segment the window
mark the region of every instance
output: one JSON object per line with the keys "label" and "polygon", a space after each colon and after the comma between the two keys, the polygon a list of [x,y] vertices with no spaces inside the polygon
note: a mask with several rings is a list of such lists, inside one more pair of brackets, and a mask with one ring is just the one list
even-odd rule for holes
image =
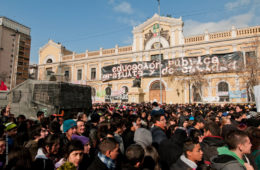
{"label": "window", "polygon": [[64,77],[69,77],[69,71],[67,69],[64,74],[66,76]]}
{"label": "window", "polygon": [[192,87],[192,91],[193,101],[196,102],[200,102],[202,101],[201,97],[202,95],[201,91],[202,92],[200,85],[199,87],[196,87],[194,84]]}
{"label": "window", "polygon": [[52,68],[46,68],[47,77],[48,76],[49,76],[53,73]]}
{"label": "window", "polygon": [[52,59],[48,59],[46,63],[52,63],[53,62]]}
{"label": "window", "polygon": [[106,93],[105,98],[105,102],[111,102],[111,94],[112,92],[111,87],[106,87],[105,92]]}
{"label": "window", "polygon": [[121,102],[128,102],[128,91],[129,91],[127,86],[123,86],[121,90],[122,90],[121,98]]}
{"label": "window", "polygon": [[160,58],[159,58],[161,55],[161,62],[163,59],[163,54],[159,55],[161,54],[157,54],[155,55],[151,55],[151,61],[159,61]]}
{"label": "window", "polygon": [[91,80],[95,80],[96,78],[96,68],[91,68]]}
{"label": "window", "polygon": [[228,84],[225,82],[220,82],[218,85],[218,92],[219,100],[220,102],[229,101],[229,91],[228,93],[229,89]]}
{"label": "window", "polygon": [[246,52],[245,55],[246,60],[246,64],[249,65],[253,64],[257,62],[256,59],[256,52],[254,51],[248,51],[250,52]]}
{"label": "window", "polygon": [[82,80],[82,69],[78,69],[80,70],[77,70],[77,80]]}

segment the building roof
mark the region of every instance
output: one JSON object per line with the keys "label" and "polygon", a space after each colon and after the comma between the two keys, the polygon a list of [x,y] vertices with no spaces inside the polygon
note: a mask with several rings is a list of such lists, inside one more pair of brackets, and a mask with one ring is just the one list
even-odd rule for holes
{"label": "building roof", "polygon": [[16,31],[20,32],[29,36],[30,36],[30,34],[31,28],[28,27],[13,20],[3,16],[0,16],[0,25],[7,27]]}

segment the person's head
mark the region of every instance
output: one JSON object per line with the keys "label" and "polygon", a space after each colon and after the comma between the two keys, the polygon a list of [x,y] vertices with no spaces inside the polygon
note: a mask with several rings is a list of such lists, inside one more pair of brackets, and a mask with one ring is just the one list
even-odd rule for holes
{"label": "person's head", "polygon": [[49,125],[49,132],[53,134],[57,134],[61,133],[60,128],[60,123],[57,121],[51,121]]}
{"label": "person's head", "polygon": [[228,125],[232,124],[231,123],[231,122],[230,118],[226,117],[222,117],[221,120],[221,126]]}
{"label": "person's head", "polygon": [[17,133],[17,125],[15,123],[11,122],[7,123],[5,125],[5,131],[7,132],[8,136],[15,136]]}
{"label": "person's head", "polygon": [[189,137],[193,140],[197,140],[198,139],[201,143],[202,139],[202,135],[200,130],[196,129],[192,129],[190,132]]}
{"label": "person's head", "polygon": [[70,119],[66,120],[63,122],[63,132],[66,133],[67,136],[70,137],[73,135],[71,134],[75,134],[77,129],[77,124],[74,120]]}
{"label": "person's head", "polygon": [[6,143],[4,138],[0,138],[0,155],[3,155],[5,151],[6,147]]}
{"label": "person's head", "polygon": [[60,139],[58,134],[51,134],[47,136],[44,140],[44,147],[47,153],[50,154],[56,155],[58,153],[60,146]]}
{"label": "person's head", "polygon": [[4,115],[2,116],[9,116],[10,115],[10,111],[11,109],[10,105],[7,105],[5,109]]}
{"label": "person's head", "polygon": [[31,139],[38,140],[44,138],[48,135],[48,131],[46,127],[39,124],[37,124],[33,126],[31,132]]}
{"label": "person's head", "polygon": [[152,136],[151,131],[147,130],[149,129],[143,128],[139,128],[135,131],[134,136],[134,141],[138,144],[142,146],[144,148],[145,148],[150,145],[152,145]]}
{"label": "person's head", "polygon": [[155,125],[163,129],[165,129],[166,125],[166,119],[164,115],[156,114],[158,115],[153,115],[152,119],[154,124]]}
{"label": "person's head", "polygon": [[125,155],[127,159],[127,163],[128,162],[133,166],[138,167],[142,164],[144,156],[144,149],[139,145],[137,144],[133,144],[129,146],[126,151]]}
{"label": "person's head", "polygon": [[83,158],[83,154],[84,148],[81,142],[82,141],[76,140],[71,140],[67,146],[67,151],[65,155],[65,159],[69,162],[74,164],[77,168],[79,164]]}
{"label": "person's head", "polygon": [[246,119],[247,117],[246,118],[246,113],[244,112],[235,112],[233,115],[236,121],[240,122],[243,120],[241,119]]}
{"label": "person's head", "polygon": [[153,102],[152,105],[153,109],[155,107],[158,107],[159,106],[157,102]]}
{"label": "person's head", "polygon": [[198,116],[196,117],[195,118],[193,124],[195,128],[199,129],[203,129],[205,124],[204,121],[205,123],[205,121],[202,116]]}
{"label": "person's head", "polygon": [[155,147],[151,145],[150,145],[146,147],[145,150],[145,157],[151,157],[154,161],[156,164],[159,160],[159,155]]}
{"label": "person's head", "polygon": [[77,133],[81,135],[82,134],[85,132],[85,126],[84,121],[80,120],[78,120],[77,123]]}
{"label": "person's head", "polygon": [[123,127],[124,125],[123,121],[119,118],[114,118],[111,124],[111,130],[115,133],[119,134],[120,135],[123,133],[124,129]]}
{"label": "person's head", "polygon": [[225,141],[227,145],[230,150],[235,150],[241,153],[242,154],[247,154],[251,153],[251,147],[252,145],[248,136],[245,132],[239,130],[235,130],[228,133],[225,139]]}
{"label": "person's head", "polygon": [[81,141],[81,142],[84,147],[84,154],[89,154],[90,148],[91,148],[89,138],[84,136],[74,135],[72,135],[72,140],[77,140]]}
{"label": "person's head", "polygon": [[184,143],[183,150],[185,156],[190,160],[194,162],[198,162],[202,160],[203,153],[200,147],[200,143],[199,145],[198,141],[192,140],[190,139],[188,140]]}
{"label": "person's head", "polygon": [[40,122],[44,117],[44,112],[42,111],[38,111],[37,114],[37,118]]}
{"label": "person's head", "polygon": [[245,111],[244,110],[244,109],[241,105],[237,105],[235,109],[237,113]]}
{"label": "person's head", "polygon": [[220,136],[220,128],[216,123],[212,122],[207,122],[206,124],[205,122],[204,131],[204,136]]}
{"label": "person's head", "polygon": [[24,122],[26,119],[27,118],[23,115],[19,115],[17,118],[17,122],[20,123]]}
{"label": "person's head", "polygon": [[79,112],[77,116],[77,120],[79,121],[80,120],[84,122],[87,122],[88,120],[87,115],[85,113],[81,112]]}
{"label": "person's head", "polygon": [[99,145],[99,149],[102,154],[108,157],[113,160],[115,160],[117,158],[119,151],[118,153],[119,146],[115,139],[113,138],[105,138]]}
{"label": "person's head", "polygon": [[189,120],[184,120],[181,126],[185,128],[187,128],[189,124]]}

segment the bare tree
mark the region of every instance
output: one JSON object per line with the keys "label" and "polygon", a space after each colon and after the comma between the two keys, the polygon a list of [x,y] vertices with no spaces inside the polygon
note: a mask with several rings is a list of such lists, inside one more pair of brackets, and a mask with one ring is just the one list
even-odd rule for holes
{"label": "bare tree", "polygon": [[260,63],[260,59],[258,51],[260,44],[258,37],[257,37],[251,45],[249,49],[245,52],[245,60],[244,58],[245,63],[244,67],[240,70],[237,71],[237,75],[240,77],[243,82],[244,86],[245,87],[247,92],[248,102],[255,102],[254,87],[255,86],[259,84],[260,84]]}
{"label": "bare tree", "polygon": [[[170,81],[173,81],[174,79],[178,79],[178,81],[182,86],[187,85],[188,85],[189,93],[189,103],[193,101],[194,102],[200,102],[204,101],[202,99],[203,95],[202,92],[202,88],[208,86],[208,82],[207,78],[206,73],[193,69],[189,69],[188,73],[184,74],[182,74],[176,69],[172,75],[170,77]],[[177,90],[177,94],[179,93],[179,89],[175,89]]]}

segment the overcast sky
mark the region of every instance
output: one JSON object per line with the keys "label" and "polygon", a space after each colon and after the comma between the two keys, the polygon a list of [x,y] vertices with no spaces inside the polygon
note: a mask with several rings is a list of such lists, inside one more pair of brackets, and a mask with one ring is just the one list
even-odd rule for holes
{"label": "overcast sky", "polygon": [[[75,1],[67,0],[0,0],[0,16],[5,16],[31,28],[32,45],[30,63],[38,63],[38,54],[39,48],[43,46],[51,39],[56,42],[60,42],[68,49],[77,53],[85,52],[88,48],[89,51],[98,50],[102,47],[105,48],[114,48],[117,43],[120,46],[132,45],[132,33],[133,27],[144,22],[158,12],[158,0],[152,0],[73,0]],[[260,25],[260,0],[175,0],[161,0],[161,15],[170,15],[176,18],[182,17],[184,24],[184,36],[202,34],[207,30],[210,32],[214,32],[226,30],[230,30],[232,26],[239,28]]]}

